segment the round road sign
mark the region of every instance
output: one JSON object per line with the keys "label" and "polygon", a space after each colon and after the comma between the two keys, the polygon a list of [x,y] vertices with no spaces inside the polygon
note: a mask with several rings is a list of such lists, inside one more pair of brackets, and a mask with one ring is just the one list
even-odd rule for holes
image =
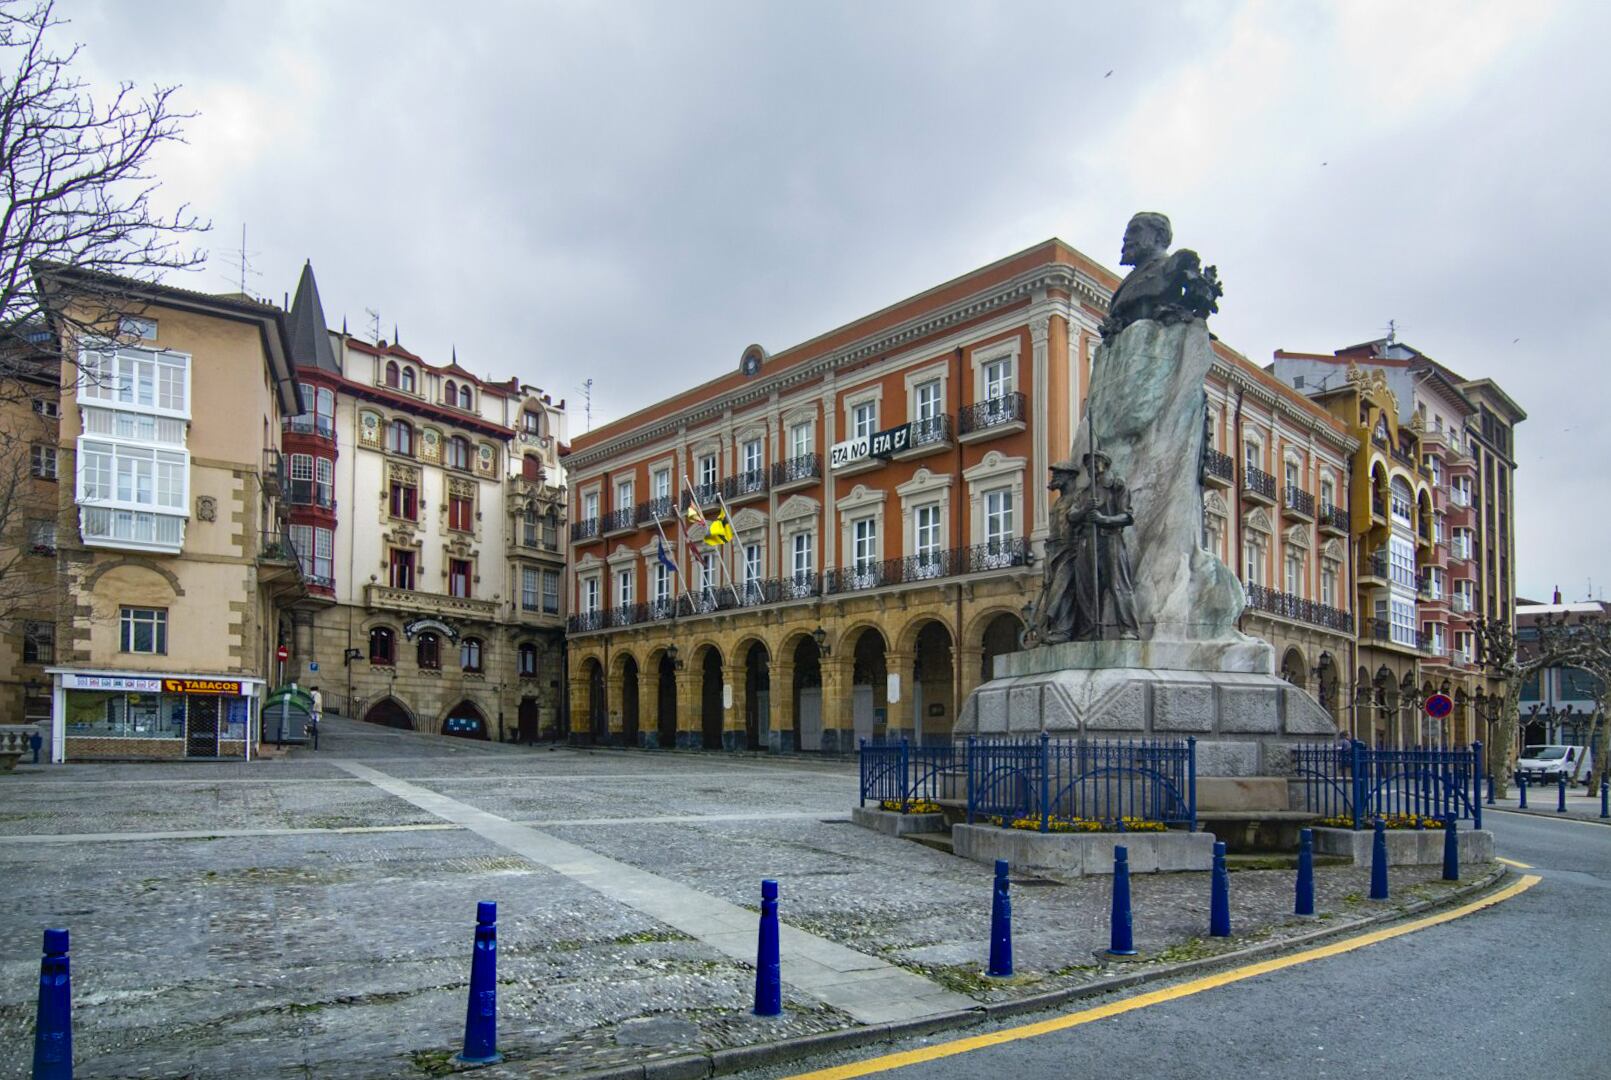
{"label": "round road sign", "polygon": [[281,662],[288,660],[290,654],[287,646],[279,645],[276,652],[277,658]]}
{"label": "round road sign", "polygon": [[1425,712],[1431,717],[1437,719],[1445,718],[1451,713],[1453,705],[1452,699],[1448,695],[1437,693],[1430,696],[1425,703]]}

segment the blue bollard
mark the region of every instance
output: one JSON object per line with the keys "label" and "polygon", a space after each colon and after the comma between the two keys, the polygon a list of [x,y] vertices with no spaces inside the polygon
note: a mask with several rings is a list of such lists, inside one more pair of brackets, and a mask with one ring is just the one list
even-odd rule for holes
{"label": "blue bollard", "polygon": [[32,1076],[34,1080],[72,1080],[71,990],[68,930],[56,928],[44,930],[43,956],[41,962]]}
{"label": "blue bollard", "polygon": [[1487,786],[1486,803],[1489,805],[1495,805],[1495,783],[1493,774],[1490,772],[1487,776]]}
{"label": "blue bollard", "polygon": [[1006,860],[996,860],[995,867],[988,975],[992,977],[1005,978],[1013,975],[1013,964],[1011,930],[1011,905],[1008,880],[1009,864]]}
{"label": "blue bollard", "polygon": [[1376,818],[1374,826],[1374,832],[1369,899],[1375,900],[1385,900],[1389,899],[1388,874],[1388,859],[1385,823],[1381,818]]}
{"label": "blue bollard", "polygon": [[1127,847],[1118,844],[1114,850],[1114,875],[1109,955],[1130,956],[1137,954],[1134,947],[1129,872]]}
{"label": "blue bollard", "polygon": [[1603,776],[1600,791],[1600,819],[1611,818],[1611,777]]}
{"label": "blue bollard", "polygon": [[482,900],[478,904],[463,1047],[454,1060],[463,1064],[488,1064],[500,1062],[504,1059],[497,1049],[496,1026],[497,945],[496,902]]}
{"label": "blue bollard", "polygon": [[1300,845],[1298,857],[1298,871],[1296,885],[1295,916],[1313,916],[1315,912],[1314,884],[1313,843],[1312,829],[1307,828],[1300,830]]}
{"label": "blue bollard", "polygon": [[1231,933],[1228,870],[1226,864],[1226,844],[1216,840],[1213,851],[1213,865],[1211,877],[1211,908],[1210,935],[1217,937],[1229,937]]}
{"label": "blue bollard", "polygon": [[1526,778],[1523,774],[1517,773],[1517,779],[1519,798],[1519,809],[1524,810],[1528,809],[1527,796],[1527,783]]}
{"label": "blue bollard", "polygon": [[1443,864],[1443,881],[1459,881],[1459,858],[1458,839],[1456,829],[1456,817],[1452,814],[1445,816]]}
{"label": "blue bollard", "polygon": [[1557,813],[1566,813],[1566,807],[1567,779],[1564,772],[1558,775],[1558,794]]}
{"label": "blue bollard", "polygon": [[759,926],[754,1014],[763,1017],[776,1017],[782,1014],[778,906],[779,887],[776,880],[762,880],[762,906]]}

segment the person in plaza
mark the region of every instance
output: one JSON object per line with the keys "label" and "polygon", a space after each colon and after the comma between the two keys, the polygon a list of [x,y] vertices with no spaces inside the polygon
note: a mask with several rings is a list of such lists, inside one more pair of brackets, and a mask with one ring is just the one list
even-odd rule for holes
{"label": "person in plaza", "polygon": [[311,711],[310,734],[314,749],[318,750],[319,732],[319,726],[322,714],[322,694],[320,688],[316,685],[310,689],[311,705]]}
{"label": "person in plaza", "polygon": [[1080,469],[1076,461],[1066,460],[1052,464],[1048,490],[1057,493],[1050,515],[1049,534],[1045,542],[1045,567],[1042,588],[1033,608],[1033,622],[1029,636],[1039,644],[1054,644],[1073,640],[1081,636],[1081,628],[1078,623],[1080,611],[1076,601],[1075,578],[1079,572],[1077,557],[1077,539],[1071,519]]}
{"label": "person in plaza", "polygon": [[1111,457],[1099,450],[1083,455],[1087,483],[1077,491],[1068,519],[1073,533],[1079,570],[1075,573],[1075,593],[1082,638],[1090,639],[1118,638],[1135,639],[1140,635],[1135,611],[1131,568],[1122,530],[1135,523],[1130,496],[1124,480],[1111,472]]}

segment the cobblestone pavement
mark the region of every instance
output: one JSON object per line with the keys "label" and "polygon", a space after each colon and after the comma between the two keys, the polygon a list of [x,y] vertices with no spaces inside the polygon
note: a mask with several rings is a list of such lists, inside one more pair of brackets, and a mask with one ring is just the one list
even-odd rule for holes
{"label": "cobblestone pavement", "polygon": [[[1038,992],[1100,978],[1111,881],[1020,881],[1013,898],[1018,978],[1006,986],[983,979],[991,868],[849,825],[857,785],[852,764],[693,754],[532,749],[448,740],[329,720],[322,748],[259,763],[113,764],[21,769],[0,779],[0,1078],[27,1076],[41,928],[71,928],[79,1077],[422,1077],[441,1073],[461,1034],[475,900],[499,901],[500,1042],[509,1063],[481,1072],[486,1077],[544,1076],[828,1030],[853,1024],[851,1016],[785,986],[786,1018],[764,1022],[749,1017],[754,970],[711,946],[548,867],[422,810],[331,763],[346,759],[730,904],[755,909],[762,876],[781,880],[785,923],[911,971],[979,1002]],[[1136,943],[1158,963],[1209,954],[1207,874],[1141,875],[1134,880]],[[1232,875],[1233,947],[1314,928],[1290,919],[1291,873],[1249,870]],[[1363,871],[1330,867],[1319,874],[1317,904],[1333,926],[1372,913]],[[1395,899],[1437,893],[1436,870],[1394,871]],[[183,839],[138,839],[145,833],[187,833]]]}

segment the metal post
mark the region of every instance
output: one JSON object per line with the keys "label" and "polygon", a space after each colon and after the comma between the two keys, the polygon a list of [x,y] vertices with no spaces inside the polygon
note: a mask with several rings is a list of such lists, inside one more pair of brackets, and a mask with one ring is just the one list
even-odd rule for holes
{"label": "metal post", "polygon": [[1518,772],[1516,775],[1519,799],[1519,809],[1524,810],[1528,809],[1527,796],[1527,783],[1525,775]]}
{"label": "metal post", "polygon": [[860,801],[858,805],[865,806],[867,790],[868,766],[868,759],[866,750],[867,739],[863,738],[859,740],[859,752],[858,757],[860,776]]}
{"label": "metal post", "polygon": [[1040,813],[1040,832],[1045,833],[1049,831],[1050,759],[1049,744],[1050,740],[1048,732],[1042,731],[1040,738],[1040,778],[1039,791]]}
{"label": "metal post", "polygon": [[35,1080],[72,1080],[71,990],[68,929],[53,928],[44,930],[43,951],[40,969],[32,1075]]}
{"label": "metal post", "polygon": [[1129,956],[1137,954],[1134,947],[1128,857],[1127,848],[1121,844],[1114,847],[1114,878],[1111,914],[1110,955]]}
{"label": "metal post", "polygon": [[1224,842],[1216,841],[1213,850],[1213,864],[1211,876],[1211,910],[1210,935],[1217,937],[1229,937],[1231,933],[1229,898],[1228,870],[1226,864],[1226,846]]}
{"label": "metal post", "polygon": [[1490,771],[1487,775],[1487,788],[1486,803],[1491,806],[1495,804],[1495,782],[1493,774]]}
{"label": "metal post", "polygon": [[779,941],[778,904],[779,887],[776,880],[767,879],[762,881],[762,904],[759,927],[755,991],[754,1015],[773,1018],[782,1014]]}
{"label": "metal post", "polygon": [[1298,871],[1296,884],[1295,915],[1302,916],[1311,916],[1315,914],[1314,899],[1313,832],[1310,828],[1300,829],[1300,845],[1298,859]]}
{"label": "metal post", "polygon": [[1197,821],[1197,795],[1196,791],[1197,783],[1195,749],[1196,738],[1190,735],[1187,740],[1188,748],[1187,766],[1188,772],[1188,814],[1188,832],[1195,832]]}
{"label": "metal post", "polygon": [[1565,814],[1566,810],[1566,803],[1567,781],[1566,775],[1563,770],[1558,776],[1558,798],[1556,812]]}
{"label": "metal post", "polygon": [[1363,826],[1364,803],[1366,796],[1366,779],[1363,774],[1364,762],[1364,745],[1360,740],[1354,739],[1351,746],[1352,766],[1353,812],[1353,829],[1358,832]]}
{"label": "metal post", "polygon": [[[1482,829],[1482,804],[1480,798],[1482,776],[1486,771],[1483,743],[1479,740],[1472,744],[1473,763],[1475,782],[1472,804],[1473,829]],[[1495,799],[1491,773],[1488,773],[1488,801],[1491,805]]]}
{"label": "metal post", "polygon": [[1000,978],[1010,977],[1013,973],[1013,965],[1011,931],[1011,905],[1008,880],[1009,864],[1006,860],[997,860],[995,866],[988,976]]}
{"label": "metal post", "polygon": [[1369,898],[1373,900],[1387,900],[1389,896],[1388,873],[1388,855],[1384,820],[1378,817],[1375,821],[1372,851],[1372,860]]}
{"label": "metal post", "polygon": [[455,1061],[466,1064],[487,1064],[503,1061],[496,1047],[496,993],[497,979],[496,902],[482,901],[478,903],[463,1047]]}
{"label": "metal post", "polygon": [[904,737],[901,739],[899,760],[900,774],[900,785],[901,807],[903,814],[908,810],[910,799],[910,747],[908,739]]}
{"label": "metal post", "polygon": [[1611,818],[1611,778],[1603,775],[1600,792],[1600,819]]}
{"label": "metal post", "polygon": [[1459,871],[1458,841],[1455,815],[1451,813],[1445,816],[1444,826],[1443,881],[1459,881]]}
{"label": "metal post", "polygon": [[967,824],[973,824],[975,816],[976,797],[975,784],[975,770],[977,750],[977,737],[970,735],[967,740],[967,756],[965,764],[966,774],[967,805],[966,818]]}

